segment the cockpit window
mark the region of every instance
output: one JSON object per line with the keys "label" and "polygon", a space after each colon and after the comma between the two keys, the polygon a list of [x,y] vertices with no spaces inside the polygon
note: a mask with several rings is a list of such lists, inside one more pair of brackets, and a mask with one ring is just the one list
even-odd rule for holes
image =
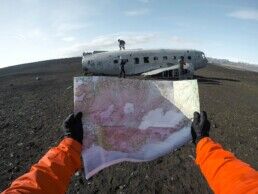
{"label": "cockpit window", "polygon": [[92,55],[92,53],[90,52],[83,52],[83,55],[84,57],[88,55]]}
{"label": "cockpit window", "polygon": [[187,60],[191,60],[191,56],[186,57],[189,59]]}
{"label": "cockpit window", "polygon": [[202,53],[202,58],[205,59],[206,58],[204,53]]}

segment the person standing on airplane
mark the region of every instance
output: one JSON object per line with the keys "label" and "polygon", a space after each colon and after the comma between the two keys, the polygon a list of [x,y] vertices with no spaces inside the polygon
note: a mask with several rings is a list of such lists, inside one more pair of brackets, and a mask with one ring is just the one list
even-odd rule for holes
{"label": "person standing on airplane", "polygon": [[119,49],[122,50],[122,49],[125,50],[125,41],[120,39],[118,39],[119,45]]}

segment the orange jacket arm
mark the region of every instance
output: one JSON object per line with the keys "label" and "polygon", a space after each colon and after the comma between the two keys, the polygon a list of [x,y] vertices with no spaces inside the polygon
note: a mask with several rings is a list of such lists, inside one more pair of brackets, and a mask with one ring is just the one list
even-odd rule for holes
{"label": "orange jacket arm", "polygon": [[247,164],[236,158],[233,154],[229,152],[224,150],[221,145],[214,142],[210,138],[206,137],[206,138],[201,139],[197,145],[196,152],[196,162],[199,166],[208,183],[212,189],[215,193],[224,194],[230,194],[254,193],[258,193],[258,172],[252,168]]}
{"label": "orange jacket arm", "polygon": [[73,174],[79,169],[81,168],[81,161],[80,157],[82,148],[81,144],[74,140],[70,138],[66,138],[62,140],[58,146],[51,149],[40,159],[38,163],[32,166],[29,172],[16,179],[11,185],[10,187],[3,192],[4,194],[9,193],[36,193],[34,194],[43,193],[52,193],[54,194],[65,193],[69,185],[70,179]]}

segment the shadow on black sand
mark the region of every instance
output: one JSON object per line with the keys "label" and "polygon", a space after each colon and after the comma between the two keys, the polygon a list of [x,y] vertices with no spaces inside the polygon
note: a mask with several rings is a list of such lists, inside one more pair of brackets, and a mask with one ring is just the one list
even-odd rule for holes
{"label": "shadow on black sand", "polygon": [[211,77],[197,76],[197,75],[193,77],[198,80],[198,83],[201,83],[213,85],[220,85],[221,83],[221,81],[225,81],[236,82],[240,82],[239,80],[233,79],[223,78]]}

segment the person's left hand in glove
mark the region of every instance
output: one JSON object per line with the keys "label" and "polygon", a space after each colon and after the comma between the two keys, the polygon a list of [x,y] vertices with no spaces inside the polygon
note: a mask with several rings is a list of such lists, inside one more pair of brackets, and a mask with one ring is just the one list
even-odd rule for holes
{"label": "person's left hand in glove", "polygon": [[12,193],[65,193],[70,183],[71,176],[77,171],[81,169],[81,155],[83,136],[82,117],[82,113],[81,112],[69,115],[66,119],[63,124],[64,131],[66,136],[76,141],[71,141],[71,139],[66,138],[61,141],[58,146],[50,149],[39,161],[39,162],[32,166],[29,172],[26,173],[14,181],[13,182],[10,187],[6,189],[3,193],[7,194]]}
{"label": "person's left hand in glove", "polygon": [[83,137],[83,133],[82,120],[81,121],[82,116],[82,112],[80,112],[75,115],[74,114],[74,113],[69,115],[65,120],[63,125],[64,127],[65,136],[69,137],[75,140],[81,144],[82,144]]}

